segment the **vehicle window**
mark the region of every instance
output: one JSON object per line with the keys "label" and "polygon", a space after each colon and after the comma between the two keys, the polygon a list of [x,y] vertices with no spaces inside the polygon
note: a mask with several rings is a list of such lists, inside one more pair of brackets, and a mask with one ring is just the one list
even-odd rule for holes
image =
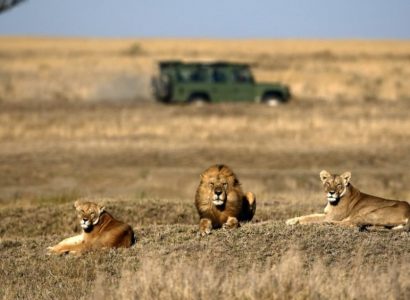
{"label": "vehicle window", "polygon": [[199,68],[201,67],[194,69],[191,74],[190,79],[190,80],[195,82],[206,81],[206,76],[207,78],[206,69],[204,68]]}
{"label": "vehicle window", "polygon": [[251,83],[253,82],[253,78],[251,73],[250,73],[249,69],[245,68],[240,68],[242,69],[235,69],[234,72],[234,80],[239,83]]}
{"label": "vehicle window", "polygon": [[190,71],[185,69],[182,69],[177,71],[177,80],[180,82],[185,82],[189,81],[191,76],[191,72]]}
{"label": "vehicle window", "polygon": [[227,81],[226,74],[222,71],[224,70],[218,69],[214,69],[213,72],[212,77],[214,82],[220,83],[225,82]]}

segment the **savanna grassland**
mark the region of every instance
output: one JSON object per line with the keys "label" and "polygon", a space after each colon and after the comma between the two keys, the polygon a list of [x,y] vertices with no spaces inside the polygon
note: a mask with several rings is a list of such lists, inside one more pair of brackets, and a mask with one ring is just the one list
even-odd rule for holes
{"label": "savanna grassland", "polygon": [[[6,299],[306,299],[410,299],[410,233],[380,229],[367,232],[325,225],[286,226],[284,222],[289,217],[323,210],[325,201],[318,174],[323,168],[333,172],[351,171],[353,184],[366,192],[393,199],[410,200],[410,87],[410,46],[409,42],[217,41],[118,41],[2,38],[0,45],[0,258],[0,297]],[[210,105],[203,107],[155,104],[146,93],[114,91],[123,87],[123,75],[135,84],[143,89],[157,59],[178,58],[225,59],[229,50],[233,59],[245,59],[254,65],[256,74],[261,80],[276,79],[289,83],[296,97],[289,104],[273,108],[251,103]],[[235,170],[245,190],[253,191],[257,197],[257,211],[253,221],[233,231],[217,230],[202,239],[197,234],[198,219],[193,203],[200,172],[213,163],[226,163]],[[134,248],[89,253],[82,256],[48,256],[45,248],[79,232],[73,204],[78,197],[90,197],[104,204],[114,216],[132,225],[139,238]]]}
{"label": "savanna grassland", "polygon": [[67,39],[0,37],[0,101],[5,102],[48,101],[71,102],[111,100],[133,100],[140,99],[151,100],[149,85],[151,75],[156,69],[158,60],[211,61],[223,60],[250,63],[257,81],[280,81],[290,84],[294,96],[298,98],[322,99],[328,101],[350,101],[382,99],[386,101],[396,101],[410,98],[410,41],[375,41],[345,40],[331,41],[309,40],[210,40],[134,39]]}

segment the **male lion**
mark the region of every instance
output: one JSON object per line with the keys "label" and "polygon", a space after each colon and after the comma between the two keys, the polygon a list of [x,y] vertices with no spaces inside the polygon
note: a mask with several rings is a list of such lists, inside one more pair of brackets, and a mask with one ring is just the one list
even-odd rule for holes
{"label": "male lion", "polygon": [[107,248],[129,247],[135,243],[135,237],[131,226],[117,220],[110,214],[106,211],[104,207],[93,202],[77,200],[74,204],[83,232],[79,235],[65,239],[53,247],[47,247],[50,252],[59,254],[66,253],[79,254],[91,250]]}
{"label": "male lion", "polygon": [[239,226],[239,221],[250,221],[254,216],[256,208],[256,199],[254,194],[250,192],[244,193],[241,188],[238,178],[228,166],[221,164],[214,165],[205,170],[200,176],[201,180],[197,189],[195,199],[195,204],[200,217],[199,227],[199,231],[201,235],[209,234],[213,228],[235,228]]}
{"label": "male lion", "polygon": [[390,200],[366,194],[361,192],[350,183],[351,176],[351,172],[346,172],[341,175],[333,175],[324,170],[320,172],[320,177],[327,195],[328,204],[324,210],[324,214],[315,214],[298,217],[286,220],[286,224],[293,225],[298,223],[302,224],[315,223],[331,223],[349,226],[357,226],[362,229],[368,226],[382,226],[388,228],[398,229],[406,227],[408,230],[410,219],[410,204],[405,201]]}

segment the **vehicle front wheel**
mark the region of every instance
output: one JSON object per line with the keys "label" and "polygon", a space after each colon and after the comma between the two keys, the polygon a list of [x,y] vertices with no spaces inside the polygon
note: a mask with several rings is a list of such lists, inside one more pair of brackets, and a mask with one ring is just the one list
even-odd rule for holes
{"label": "vehicle front wheel", "polygon": [[196,106],[203,106],[208,104],[209,103],[209,99],[203,96],[192,96],[188,101],[189,104]]}

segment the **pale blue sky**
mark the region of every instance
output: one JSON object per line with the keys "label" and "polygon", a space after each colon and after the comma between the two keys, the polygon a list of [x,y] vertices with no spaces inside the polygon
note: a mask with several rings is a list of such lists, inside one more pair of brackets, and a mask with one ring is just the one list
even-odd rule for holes
{"label": "pale blue sky", "polygon": [[28,0],[12,9],[0,14],[0,35],[59,36],[103,37],[186,37],[209,38],[332,38],[341,39],[345,38],[388,39],[410,39],[410,0],[292,0],[282,1],[256,0],[252,1],[238,0],[211,0],[205,1],[183,0]]}

